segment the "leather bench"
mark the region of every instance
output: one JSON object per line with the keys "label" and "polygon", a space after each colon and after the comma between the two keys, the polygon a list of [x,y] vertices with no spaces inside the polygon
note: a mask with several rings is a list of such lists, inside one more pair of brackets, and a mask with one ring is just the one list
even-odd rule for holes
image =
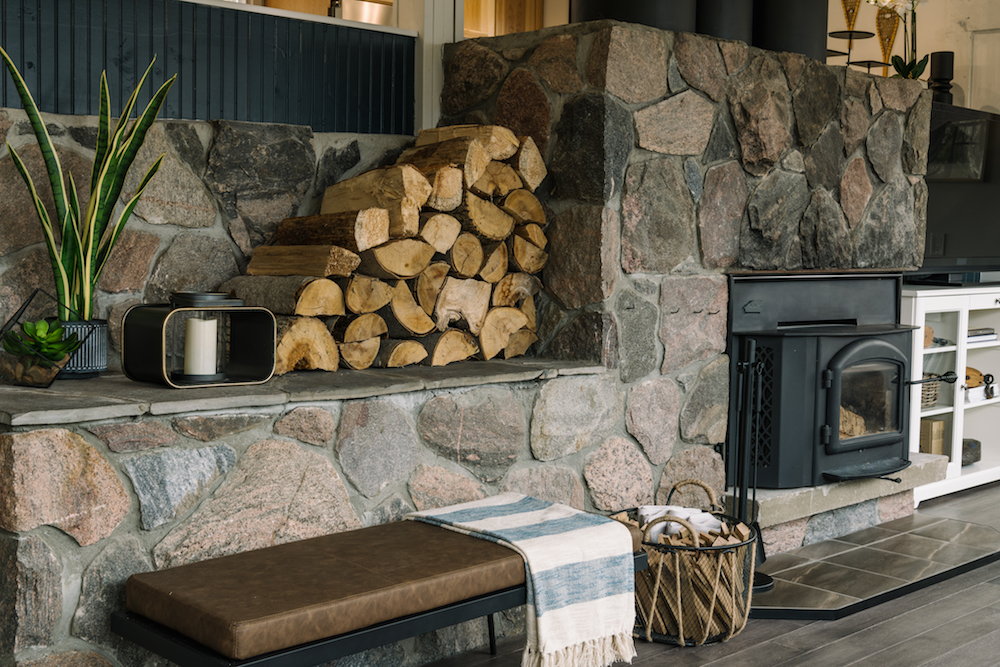
{"label": "leather bench", "polygon": [[[112,631],[184,667],[269,665],[286,667],[318,665],[356,652],[486,615],[492,652],[496,652],[493,613],[526,603],[524,561],[518,553],[498,544],[421,522],[403,521],[319,537],[131,576],[126,583],[126,610],[112,613]],[[645,554],[641,548],[641,533],[632,532],[637,569],[645,569]]]}

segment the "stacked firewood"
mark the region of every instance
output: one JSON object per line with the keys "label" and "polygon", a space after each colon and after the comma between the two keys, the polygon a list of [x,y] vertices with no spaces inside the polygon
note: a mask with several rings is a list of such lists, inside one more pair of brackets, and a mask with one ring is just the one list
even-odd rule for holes
{"label": "stacked firewood", "polygon": [[438,366],[470,358],[488,359],[521,355],[536,341],[534,297],[542,288],[537,276],[547,262],[544,208],[533,193],[547,174],[543,160],[531,137],[519,137],[501,126],[461,125],[421,131],[413,147],[404,151],[395,164],[342,181],[326,189],[319,215],[284,219],[271,244],[256,248],[244,276],[233,279],[219,288],[251,305],[267,307],[279,318],[275,374],[304,369],[399,367],[415,363]]}

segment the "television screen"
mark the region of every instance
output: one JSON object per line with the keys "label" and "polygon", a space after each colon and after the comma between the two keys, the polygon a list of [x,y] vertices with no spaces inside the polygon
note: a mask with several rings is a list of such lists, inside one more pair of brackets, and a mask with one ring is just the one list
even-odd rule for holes
{"label": "television screen", "polygon": [[1000,271],[1000,116],[933,102],[927,177],[928,195],[926,240],[924,262],[916,274],[959,274]]}

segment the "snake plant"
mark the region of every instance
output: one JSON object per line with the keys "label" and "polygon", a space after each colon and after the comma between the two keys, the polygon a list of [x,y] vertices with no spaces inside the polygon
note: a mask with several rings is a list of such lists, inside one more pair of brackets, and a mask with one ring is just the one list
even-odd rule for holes
{"label": "snake plant", "polygon": [[59,319],[74,320],[77,312],[83,320],[92,319],[96,286],[113,248],[142,193],[162,163],[163,154],[149,168],[135,192],[125,204],[118,217],[112,220],[127,174],[175,79],[176,74],[161,85],[144,110],[133,123],[129,123],[140,90],[153,66],[151,61],[113,128],[106,72],[101,75],[97,142],[90,185],[90,197],[85,209],[81,209],[72,175],[64,174],[44,122],[22,76],[6,52],[0,47],[0,54],[13,80],[33,130],[45,164],[54,200],[55,217],[51,218],[22,160],[8,142],[7,147],[13,162],[29,189],[43,232],[53,271],[60,308]]}

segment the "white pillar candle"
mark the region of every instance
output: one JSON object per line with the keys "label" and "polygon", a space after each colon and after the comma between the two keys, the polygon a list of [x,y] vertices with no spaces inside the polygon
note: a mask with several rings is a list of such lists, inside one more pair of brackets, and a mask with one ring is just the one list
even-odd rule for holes
{"label": "white pillar candle", "polygon": [[184,374],[189,375],[212,375],[216,373],[217,320],[213,319],[204,320],[190,317],[186,322],[185,350],[184,355]]}

